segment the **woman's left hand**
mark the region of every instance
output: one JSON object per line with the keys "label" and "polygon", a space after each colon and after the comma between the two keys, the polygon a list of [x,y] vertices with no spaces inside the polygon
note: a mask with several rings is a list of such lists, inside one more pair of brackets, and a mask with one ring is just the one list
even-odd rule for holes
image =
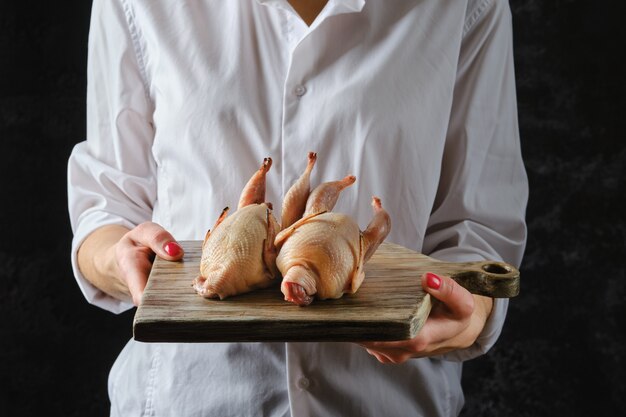
{"label": "woman's left hand", "polygon": [[429,273],[422,275],[421,282],[423,287],[433,298],[433,306],[430,314],[417,336],[408,340],[385,342],[364,342],[360,343],[370,354],[374,356],[382,363],[402,363],[411,358],[438,355],[457,349],[467,348],[473,344],[483,328],[491,312],[493,302],[492,298],[474,295],[450,278]]}

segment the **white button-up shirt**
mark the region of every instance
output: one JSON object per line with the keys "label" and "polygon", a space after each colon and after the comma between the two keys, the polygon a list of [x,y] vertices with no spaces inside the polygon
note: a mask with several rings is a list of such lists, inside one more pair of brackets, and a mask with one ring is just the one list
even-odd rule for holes
{"label": "white button-up shirt", "polygon": [[[266,155],[275,159],[267,178],[267,201],[272,202],[278,218],[283,195],[304,170],[308,150],[318,152],[318,162],[312,174],[312,185],[354,174],[358,182],[343,192],[334,210],[351,214],[363,228],[371,217],[370,197],[377,194],[394,221],[388,240],[447,261],[498,259],[519,265],[525,242],[525,213],[527,182],[520,153],[515,94],[510,11],[506,0],[331,0],[309,28],[285,0],[94,0],[89,44],[87,141],[77,144],[69,160],[69,208],[75,236],[72,259],[77,280],[88,301],[116,313],[133,306],[109,297],[86,281],[76,266],[76,249],[87,235],[102,225],[117,224],[132,227],[149,219],[161,224],[178,239],[201,239],[225,206],[235,206],[242,188]],[[507,300],[497,300],[484,330],[473,347],[435,358],[409,360],[403,365],[382,365],[357,345],[340,343],[148,344],[130,341],[114,365],[108,382],[113,416],[260,416],[455,416],[462,406],[461,361],[483,353],[497,340],[506,312]]]}

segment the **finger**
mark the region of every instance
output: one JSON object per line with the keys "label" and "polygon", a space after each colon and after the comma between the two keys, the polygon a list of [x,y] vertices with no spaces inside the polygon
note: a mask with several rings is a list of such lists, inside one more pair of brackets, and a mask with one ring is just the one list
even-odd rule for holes
{"label": "finger", "polygon": [[471,293],[460,285],[450,278],[445,276],[440,276],[430,272],[422,275],[422,285],[425,291],[426,291],[444,304],[449,315],[453,317],[461,319],[468,318],[474,312],[474,299]]}
{"label": "finger", "polygon": [[414,351],[411,345],[412,340],[401,340],[403,341],[391,342],[363,342],[357,343],[362,347],[370,354],[378,357],[384,357],[385,361],[384,363],[401,363],[414,356]]}
{"label": "finger", "polygon": [[370,349],[366,349],[369,354],[374,356],[379,362],[387,364],[400,364],[405,362],[413,356],[410,353],[400,349],[386,349],[380,350]]}
{"label": "finger", "polygon": [[366,350],[369,354],[373,356],[381,363],[386,364],[391,362],[389,358],[385,355],[379,352],[374,350],[366,349]]}
{"label": "finger", "polygon": [[136,242],[151,249],[155,254],[164,259],[173,261],[181,259],[184,254],[183,249],[170,233],[157,223],[151,222],[145,222],[136,227],[129,233],[129,237]]}
{"label": "finger", "polygon": [[455,335],[461,327],[453,320],[429,317],[419,333],[411,339],[392,341],[360,342],[359,344],[366,349],[382,352],[394,352],[397,354],[407,355],[407,357],[420,357],[429,354],[434,348],[433,343],[439,343],[445,335]]}

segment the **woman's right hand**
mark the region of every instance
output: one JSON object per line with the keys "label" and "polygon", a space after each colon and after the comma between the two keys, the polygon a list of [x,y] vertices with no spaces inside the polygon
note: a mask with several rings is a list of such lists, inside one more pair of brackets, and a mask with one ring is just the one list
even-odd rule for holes
{"label": "woman's right hand", "polygon": [[180,260],[184,255],[182,247],[178,244],[171,234],[158,224],[151,222],[145,222],[130,230],[116,225],[105,226],[96,230],[85,239],[78,252],[78,262],[80,270],[87,280],[106,293],[116,298],[126,301],[132,301],[134,305],[139,305],[152,265],[155,255],[167,260],[173,261]]}

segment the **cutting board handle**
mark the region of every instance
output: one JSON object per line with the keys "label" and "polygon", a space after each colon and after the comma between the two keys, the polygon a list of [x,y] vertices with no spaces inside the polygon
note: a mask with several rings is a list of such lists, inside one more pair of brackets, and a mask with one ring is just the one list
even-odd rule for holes
{"label": "cutting board handle", "polygon": [[469,291],[474,294],[487,296],[495,298],[510,298],[518,295],[520,288],[520,274],[518,269],[508,263],[493,261],[480,261],[474,262],[457,263],[447,274],[458,283]]}

